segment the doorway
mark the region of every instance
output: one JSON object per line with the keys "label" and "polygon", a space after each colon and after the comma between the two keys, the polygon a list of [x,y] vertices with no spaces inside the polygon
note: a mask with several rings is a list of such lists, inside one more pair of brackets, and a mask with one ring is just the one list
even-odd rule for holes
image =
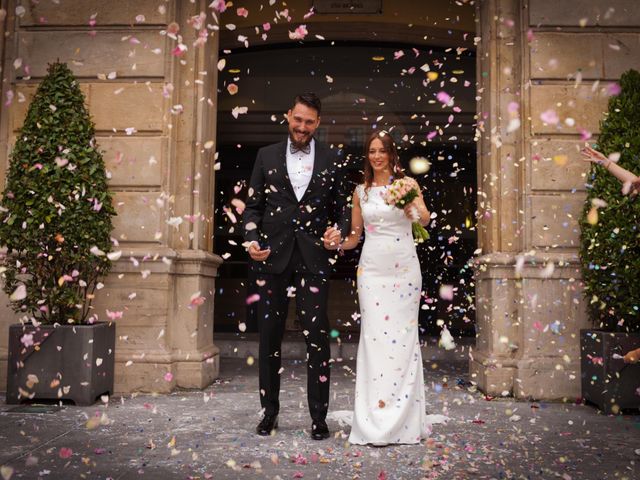
{"label": "doorway", "polygon": [[[420,321],[421,333],[439,333],[438,320],[444,320],[454,333],[470,335],[474,333],[474,286],[469,261],[477,245],[475,225],[476,196],[475,95],[475,52],[462,49],[362,42],[318,42],[305,45],[278,44],[246,49],[220,51],[220,58],[227,63],[218,76],[218,148],[220,168],[216,173],[215,252],[227,258],[219,269],[215,295],[215,331],[220,332],[237,332],[240,324],[249,331],[257,331],[254,313],[244,302],[251,290],[248,257],[242,246],[241,228],[228,213],[233,198],[243,198],[258,148],[285,139],[287,131],[284,115],[296,93],[313,90],[323,101],[321,120],[316,137],[342,150],[348,164],[349,177],[354,186],[359,182],[364,141],[373,128],[383,128],[394,135],[404,167],[424,188],[425,199],[434,215],[430,240],[418,247],[423,274],[423,298]],[[330,322],[340,332],[358,331],[355,274],[359,253],[357,249],[340,258],[331,277]],[[430,164],[429,170],[421,173],[411,172],[410,159],[424,157]],[[441,284],[454,291],[453,301],[440,294]],[[297,329],[294,315],[290,315],[287,329]],[[238,113],[237,107],[247,107],[246,113]]]}

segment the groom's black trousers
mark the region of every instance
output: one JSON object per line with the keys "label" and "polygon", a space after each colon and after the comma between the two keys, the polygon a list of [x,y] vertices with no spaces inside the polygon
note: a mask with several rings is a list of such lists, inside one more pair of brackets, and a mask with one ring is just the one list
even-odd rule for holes
{"label": "groom's black trousers", "polygon": [[327,302],[329,286],[329,275],[310,274],[306,268],[296,244],[291,258],[284,271],[279,274],[257,273],[258,292],[260,297],[257,303],[257,317],[260,335],[259,358],[259,371],[260,401],[266,415],[273,415],[279,412],[279,396],[281,375],[286,376],[290,373],[286,369],[280,374],[282,353],[281,348],[290,298],[295,295],[297,317],[300,321],[307,345],[307,392],[310,415],[313,421],[324,420],[328,412],[330,376],[329,360],[330,356],[329,326],[327,314]]}

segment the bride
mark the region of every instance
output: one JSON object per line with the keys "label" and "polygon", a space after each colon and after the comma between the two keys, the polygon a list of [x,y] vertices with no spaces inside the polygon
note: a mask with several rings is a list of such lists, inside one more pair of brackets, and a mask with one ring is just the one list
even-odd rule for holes
{"label": "bride", "polygon": [[353,194],[352,231],[340,244],[335,241],[335,232],[328,230],[323,238],[325,249],[355,249],[364,229],[365,239],[357,271],[357,286],[361,317],[361,330],[357,356],[356,389],[350,443],[363,445],[414,444],[429,435],[430,428],[425,409],[424,381],[418,331],[419,304],[422,286],[421,272],[412,233],[412,222],[417,221],[424,226],[429,222],[430,214],[421,195],[402,209],[387,204],[383,197],[393,180],[404,177],[394,141],[386,131],[372,133],[365,144],[364,183],[357,186]]}

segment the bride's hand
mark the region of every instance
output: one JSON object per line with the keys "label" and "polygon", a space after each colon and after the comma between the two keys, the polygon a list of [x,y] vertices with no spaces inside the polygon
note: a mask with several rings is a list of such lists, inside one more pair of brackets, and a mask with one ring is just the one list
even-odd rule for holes
{"label": "bride's hand", "polygon": [[328,250],[336,250],[340,248],[341,234],[340,230],[334,227],[329,227],[325,232],[322,238],[323,242],[324,248]]}
{"label": "bride's hand", "polygon": [[406,217],[413,222],[418,220],[420,217],[420,215],[418,207],[416,200],[414,200],[414,201],[406,205],[405,205],[403,209]]}
{"label": "bride's hand", "polygon": [[610,160],[601,153],[590,147],[585,147],[580,152],[583,158],[583,160],[595,163],[607,165]]}

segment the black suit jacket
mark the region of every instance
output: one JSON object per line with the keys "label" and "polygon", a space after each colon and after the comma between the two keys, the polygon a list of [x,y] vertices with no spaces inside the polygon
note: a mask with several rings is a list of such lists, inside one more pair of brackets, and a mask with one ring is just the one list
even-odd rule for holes
{"label": "black suit jacket", "polygon": [[346,178],[346,168],[340,162],[338,155],[327,145],[316,140],[313,173],[308,187],[301,200],[297,200],[287,172],[286,159],[287,140],[261,148],[258,153],[249,184],[249,192],[243,216],[244,235],[245,241],[257,241],[262,248],[271,247],[271,254],[265,262],[253,262],[258,271],[272,274],[282,273],[289,261],[296,243],[307,268],[313,274],[328,274],[330,270],[329,259],[332,253],[323,247],[322,237],[327,227],[337,223],[344,237],[349,231],[351,217]]}

